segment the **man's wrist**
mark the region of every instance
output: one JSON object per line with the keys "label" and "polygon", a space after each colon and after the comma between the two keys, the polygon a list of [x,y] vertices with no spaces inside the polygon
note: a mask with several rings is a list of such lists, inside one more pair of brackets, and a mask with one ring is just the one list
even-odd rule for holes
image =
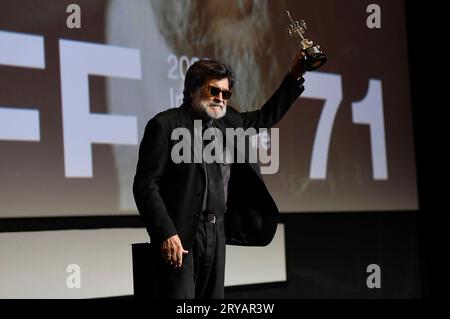
{"label": "man's wrist", "polygon": [[293,73],[289,71],[288,73],[290,77],[294,80],[298,82],[298,84],[302,85],[304,82],[305,81],[303,76],[304,76],[306,72],[301,73],[301,75],[297,76],[293,74]]}
{"label": "man's wrist", "polygon": [[289,70],[289,74],[296,79],[299,80],[303,77],[306,72],[307,71],[297,71]]}
{"label": "man's wrist", "polygon": [[296,77],[297,81],[300,81],[302,79],[306,72],[302,72],[299,76]]}

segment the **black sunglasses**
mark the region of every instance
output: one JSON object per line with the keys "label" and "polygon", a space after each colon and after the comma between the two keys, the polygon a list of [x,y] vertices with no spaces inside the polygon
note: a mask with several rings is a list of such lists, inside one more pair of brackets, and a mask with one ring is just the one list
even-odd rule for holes
{"label": "black sunglasses", "polygon": [[222,90],[219,88],[212,86],[207,86],[209,94],[214,97],[219,97],[220,93],[222,93],[222,97],[224,100],[228,100],[231,97],[232,93],[231,91],[227,90]]}

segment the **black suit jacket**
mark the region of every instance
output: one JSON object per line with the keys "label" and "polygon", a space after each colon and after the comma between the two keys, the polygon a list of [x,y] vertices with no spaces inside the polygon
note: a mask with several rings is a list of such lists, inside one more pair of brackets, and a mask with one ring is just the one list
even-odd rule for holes
{"label": "black suit jacket", "polygon": [[[205,167],[200,163],[188,163],[175,164],[171,158],[171,149],[178,141],[171,140],[171,134],[174,129],[181,127],[187,128],[194,137],[194,120],[197,116],[190,105],[184,104],[177,108],[173,108],[158,114],[148,122],[140,145],[138,162],[133,187],[134,196],[138,209],[153,243],[159,244],[172,235],[178,234],[185,249],[191,248],[200,217],[206,183]],[[227,208],[225,215],[226,243],[247,246],[264,246],[270,243],[275,233],[278,221],[278,210],[261,177],[258,164],[245,162],[247,163],[232,163],[228,189]],[[269,100],[264,104],[260,110],[240,113],[228,105],[226,115],[215,122],[225,135],[225,128],[254,128],[258,131],[262,128],[270,128],[280,120],[303,91],[303,78],[296,80],[289,73]]]}

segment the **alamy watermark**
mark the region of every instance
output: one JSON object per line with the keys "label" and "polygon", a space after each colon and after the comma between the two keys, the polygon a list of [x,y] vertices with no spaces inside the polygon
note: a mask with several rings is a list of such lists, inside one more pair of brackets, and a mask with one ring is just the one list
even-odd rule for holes
{"label": "alamy watermark", "polygon": [[366,271],[366,272],[371,274],[366,278],[366,284],[369,289],[377,288],[381,288],[381,267],[377,264],[371,264],[367,266]]}
{"label": "alamy watermark", "polygon": [[369,4],[366,9],[366,12],[371,14],[367,17],[366,22],[366,24],[369,29],[380,29],[381,27],[381,7],[377,4]]}
{"label": "alamy watermark", "polygon": [[81,267],[77,264],[69,264],[66,268],[66,272],[70,274],[66,277],[66,287],[70,289],[77,288],[81,288]]}
{"label": "alamy watermark", "polygon": [[279,128],[274,128],[270,129],[270,136],[267,128],[262,128],[258,131],[254,128],[249,128],[245,130],[242,128],[226,128],[224,137],[222,131],[215,127],[208,128],[202,133],[202,120],[194,120],[194,135],[193,137],[189,129],[182,127],[177,128],[172,131],[171,140],[179,141],[172,147],[171,154],[171,158],[174,163],[221,163],[228,164],[235,163],[257,163],[261,164],[261,174],[276,174],[279,168]]}
{"label": "alamy watermark", "polygon": [[66,23],[67,28],[72,29],[80,29],[81,27],[81,7],[77,4],[69,4],[66,8],[66,13],[71,13],[67,16]]}

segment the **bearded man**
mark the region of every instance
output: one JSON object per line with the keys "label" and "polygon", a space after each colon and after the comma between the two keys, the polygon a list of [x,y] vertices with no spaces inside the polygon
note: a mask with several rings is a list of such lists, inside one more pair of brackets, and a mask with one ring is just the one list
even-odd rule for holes
{"label": "bearded man", "polygon": [[235,74],[229,66],[216,60],[199,60],[188,69],[185,79],[182,105],[157,114],[148,122],[140,145],[139,156],[133,187],[136,204],[151,239],[152,269],[154,274],[149,291],[153,298],[199,299],[220,299],[224,297],[225,245],[264,246],[270,243],[275,233],[278,221],[278,210],[261,177],[258,165],[247,160],[243,163],[233,162],[230,163],[205,161],[180,162],[172,159],[172,150],[176,142],[172,137],[175,130],[185,128],[194,136],[194,120],[202,121],[204,130],[215,129],[225,134],[227,128],[255,129],[270,128],[280,121],[303,91],[304,53],[300,51],[295,57],[288,72],[279,87],[259,110],[240,113],[227,104],[235,82]]}

